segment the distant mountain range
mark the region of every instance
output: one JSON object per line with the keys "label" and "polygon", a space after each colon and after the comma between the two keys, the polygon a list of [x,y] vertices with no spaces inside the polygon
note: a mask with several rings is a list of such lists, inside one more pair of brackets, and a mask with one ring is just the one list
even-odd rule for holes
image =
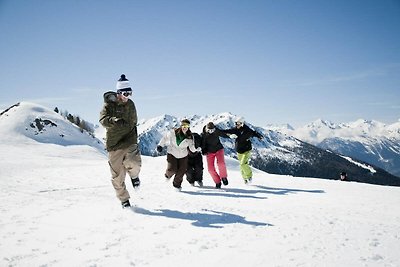
{"label": "distant mountain range", "polygon": [[[349,176],[350,180],[354,181],[377,184],[400,186],[400,178],[390,174],[382,169],[368,163],[340,155],[332,151],[320,148],[278,131],[254,126],[247,122],[246,124],[263,135],[264,140],[253,139],[253,151],[251,161],[252,166],[270,173],[309,177],[315,177],[329,179],[338,179],[340,172],[345,171]],[[156,156],[155,148],[162,136],[170,129],[179,126],[179,118],[169,115],[164,115],[152,119],[140,121],[138,128],[141,150],[144,155]],[[237,116],[230,113],[223,113],[209,116],[196,116],[187,117],[191,122],[191,131],[201,133],[204,125],[211,121],[218,127],[222,129],[233,127]],[[236,158],[236,153],[234,150],[234,140],[227,138],[221,138],[227,156]]]}
{"label": "distant mountain range", "polygon": [[273,129],[294,137],[319,147],[325,149],[360,160],[364,161],[384,169],[392,174],[400,177],[400,121],[388,125],[377,121],[363,120],[358,120],[354,122],[337,124],[326,120],[319,119],[303,127],[295,129],[289,125],[279,126],[267,126],[266,129]]}
{"label": "distant mountain range", "polygon": [[[304,177],[312,177],[328,179],[338,179],[340,171],[348,172],[349,180],[374,184],[400,186],[400,178],[392,175],[380,168],[362,161],[336,154],[333,150],[322,149],[293,137],[278,131],[255,126],[247,122],[246,124],[264,136],[264,140],[253,139],[253,151],[251,161],[251,165],[268,173],[281,174]],[[13,137],[15,142],[26,142],[26,138],[35,142],[48,143],[65,146],[74,145],[87,145],[105,153],[103,142],[80,129],[57,113],[52,110],[33,103],[21,102],[0,113],[0,137],[2,132],[11,132],[16,133]],[[156,156],[155,148],[160,139],[168,130],[178,126],[180,121],[176,116],[164,115],[148,120],[141,120],[138,125],[139,139],[140,148],[143,155]],[[222,113],[216,115],[187,117],[191,122],[191,128],[193,132],[201,133],[204,125],[211,121],[218,127],[222,129],[233,127],[237,116],[230,113]],[[226,155],[236,159],[236,153],[234,149],[234,140],[229,138],[221,138]]]}

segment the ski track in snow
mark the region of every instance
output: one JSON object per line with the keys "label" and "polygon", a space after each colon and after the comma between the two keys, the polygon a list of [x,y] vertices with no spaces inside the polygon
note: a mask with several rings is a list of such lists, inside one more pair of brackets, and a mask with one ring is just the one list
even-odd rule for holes
{"label": "ski track in snow", "polygon": [[144,156],[141,177],[142,185],[139,191],[134,191],[128,178],[127,186],[131,196],[132,208],[123,210],[114,195],[106,157],[86,147],[55,147],[47,144],[11,145],[4,142],[0,144],[0,211],[0,266],[322,266],[400,266],[398,254],[400,250],[400,188],[272,175],[254,169],[254,183],[248,186],[243,184],[237,162],[229,159],[227,163],[230,184],[221,190],[216,190],[205,166],[204,177],[205,188],[192,187],[184,179],[182,192],[175,192],[170,181],[165,181],[163,175],[166,164],[165,157],[152,158]]}

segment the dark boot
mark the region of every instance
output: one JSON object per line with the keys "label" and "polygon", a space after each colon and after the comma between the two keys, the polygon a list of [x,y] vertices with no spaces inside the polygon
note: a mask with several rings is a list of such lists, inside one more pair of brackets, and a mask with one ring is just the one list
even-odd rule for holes
{"label": "dark boot", "polygon": [[134,189],[138,188],[140,185],[140,181],[139,177],[135,178],[131,178],[132,184]]}
{"label": "dark boot", "polygon": [[121,203],[122,205],[123,210],[124,208],[128,208],[131,207],[129,200],[127,200]]}
{"label": "dark boot", "polygon": [[226,178],[222,178],[222,182],[225,186],[228,185],[228,179]]}

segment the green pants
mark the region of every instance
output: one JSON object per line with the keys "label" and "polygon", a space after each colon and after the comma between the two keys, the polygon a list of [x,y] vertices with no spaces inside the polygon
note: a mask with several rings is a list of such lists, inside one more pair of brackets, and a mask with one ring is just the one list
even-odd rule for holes
{"label": "green pants", "polygon": [[242,154],[241,153],[237,153],[238,158],[240,165],[241,174],[243,178],[244,179],[248,179],[252,177],[252,171],[248,163],[251,156],[251,151],[248,151]]}

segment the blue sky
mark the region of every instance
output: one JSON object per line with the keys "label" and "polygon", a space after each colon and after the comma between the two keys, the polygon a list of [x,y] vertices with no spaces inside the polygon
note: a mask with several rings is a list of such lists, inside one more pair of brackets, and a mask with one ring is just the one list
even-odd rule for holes
{"label": "blue sky", "polygon": [[105,91],[114,90],[116,81],[123,72],[131,82],[139,118],[150,118],[164,114],[182,117],[195,114],[202,115],[228,112],[243,116],[251,123],[259,125],[288,123],[296,127],[320,118],[339,123],[353,121],[360,118],[392,123],[400,120],[400,0],[296,1],[222,1],[192,1],[188,0],[176,1],[122,1],[0,0],[0,109],[21,101],[30,101],[66,110],[96,124],[102,105],[102,96]]}

